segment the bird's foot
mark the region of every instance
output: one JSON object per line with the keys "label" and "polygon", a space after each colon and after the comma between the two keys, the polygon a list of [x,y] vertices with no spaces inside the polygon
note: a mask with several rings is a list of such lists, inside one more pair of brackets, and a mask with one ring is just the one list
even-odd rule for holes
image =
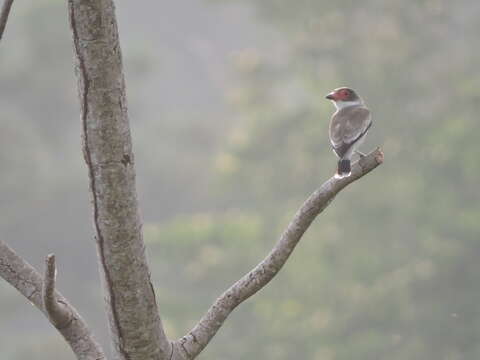
{"label": "bird's foot", "polygon": [[355,150],[355,153],[359,155],[360,158],[363,158],[367,156],[367,155],[357,150]]}

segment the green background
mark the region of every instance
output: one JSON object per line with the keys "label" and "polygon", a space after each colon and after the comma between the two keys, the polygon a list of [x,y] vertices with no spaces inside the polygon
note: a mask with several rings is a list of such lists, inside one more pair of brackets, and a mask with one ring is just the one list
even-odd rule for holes
{"label": "green background", "polygon": [[[282,271],[266,288],[237,308],[199,359],[426,360],[474,360],[480,358],[480,237],[479,146],[480,78],[479,69],[480,3],[473,0],[384,1],[268,0],[230,1],[186,0],[182,2],[116,2],[124,57],[140,199],[149,259],[159,307],[169,337],[183,336],[222,291],[264,257],[305,198],[335,172],[336,160],[328,145],[327,130],[333,107],[323,96],[334,88],[348,84],[359,92],[371,109],[374,123],[363,151],[382,146],[386,163],[341,193],[311,227]],[[31,3],[15,2],[0,51],[0,232],[3,239],[40,270],[46,253],[56,252],[60,290],[73,302],[108,350],[109,344],[91,226],[87,174],[81,155],[79,113],[65,3],[41,0]],[[0,359],[74,359],[72,352],[43,316],[5,282],[0,282]]]}

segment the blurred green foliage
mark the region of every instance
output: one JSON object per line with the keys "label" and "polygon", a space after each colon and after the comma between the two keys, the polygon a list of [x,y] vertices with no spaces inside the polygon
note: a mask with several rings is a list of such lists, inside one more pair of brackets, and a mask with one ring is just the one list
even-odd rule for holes
{"label": "blurred green foliage", "polygon": [[[219,200],[225,208],[233,208],[259,219],[263,225],[261,235],[254,240],[244,235],[225,234],[226,240],[255,248],[251,255],[241,250],[231,251],[232,244],[217,245],[215,234],[205,237],[192,230],[188,236],[196,258],[211,246],[218,246],[224,262],[239,277],[267,253],[255,251],[270,247],[302,200],[333,172],[335,160],[329,149],[327,134],[328,118],[334,109],[322,98],[330,89],[349,84],[362,94],[373,111],[374,127],[366,148],[382,144],[386,154],[386,162],[382,167],[344,192],[309,231],[293,258],[273,284],[242,308],[225,335],[206,351],[204,358],[257,359],[474,359],[480,357],[480,349],[476,340],[480,333],[478,270],[480,197],[477,185],[480,176],[478,130],[480,79],[477,66],[479,54],[475,46],[480,27],[473,14],[480,14],[480,6],[472,2],[450,3],[444,1],[390,2],[268,1],[251,1],[259,16],[284,35],[282,43],[265,49],[247,49],[238,53],[232,64],[238,73],[238,82],[227,95],[238,115],[227,144],[217,156]],[[226,286],[215,286],[229,281],[216,279],[219,273],[226,277],[224,266],[209,267],[208,260],[203,267],[209,278],[203,280],[193,275],[184,281],[197,290],[214,289],[209,302]],[[178,226],[178,235],[159,232],[155,237],[159,249],[197,223],[192,219]],[[209,215],[216,227],[232,228],[222,215]],[[197,260],[173,256],[172,264],[186,262],[187,266],[200,266]],[[169,252],[158,262],[165,263],[174,252]],[[198,300],[199,309],[205,309],[209,303]]]}
{"label": "blurred green foliage", "polygon": [[[449,2],[442,0],[402,1],[248,0],[257,22],[265,26],[252,46],[239,49],[229,58],[231,78],[222,88],[232,119],[226,120],[210,109],[219,104],[207,103],[204,108],[165,103],[163,97],[145,89],[145,74],[155,70],[150,48],[127,42],[124,48],[130,96],[140,191],[146,215],[145,235],[159,306],[169,337],[182,336],[199,318],[217,296],[265,256],[302,201],[334,172],[336,159],[329,148],[327,136],[328,120],[334,108],[323,97],[333,88],[346,84],[358,90],[372,110],[374,123],[363,151],[381,144],[386,156],[385,164],[343,192],[311,227],[280,274],[267,287],[236,310],[200,358],[229,360],[258,359],[367,360],[378,359],[467,360],[480,358],[479,262],[480,246],[479,141],[480,86],[478,41],[480,4],[472,0]],[[50,208],[64,208],[60,199],[78,190],[86,195],[86,177],[75,156],[80,157],[79,142],[67,147],[80,132],[76,122],[58,119],[78,119],[67,34],[56,31],[47,16],[65,17],[53,2],[43,2],[25,15],[32,23],[11,52],[0,58],[2,119],[0,162],[6,170],[0,181],[3,229],[17,228],[26,221],[35,224],[34,229],[48,227],[26,201],[50,202]],[[1,344],[11,359],[30,359],[34,353],[52,354],[52,335],[26,337],[23,346],[11,339]],[[177,49],[169,43],[162,48],[163,77],[177,63]],[[86,282],[79,298],[100,302],[98,290],[97,284]],[[2,309],[20,308],[25,304],[13,304],[14,294],[0,298]],[[81,310],[91,322],[104,320],[87,304]],[[66,98],[46,97],[60,83]],[[210,9],[240,3],[234,0],[216,0]],[[40,26],[51,35],[39,38],[34,32]],[[65,156],[68,168],[54,166]],[[24,91],[31,92],[28,103],[20,98]],[[64,253],[76,254],[71,241]],[[70,78],[55,76],[63,70]],[[6,316],[10,325],[19,322]],[[41,123],[32,121],[41,113]]]}

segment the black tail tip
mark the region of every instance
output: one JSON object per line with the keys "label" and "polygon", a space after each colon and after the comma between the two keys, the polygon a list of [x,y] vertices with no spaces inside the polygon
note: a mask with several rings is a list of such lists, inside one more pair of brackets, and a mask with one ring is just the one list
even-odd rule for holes
{"label": "black tail tip", "polygon": [[344,159],[338,161],[338,165],[337,174],[334,176],[337,178],[343,178],[348,177],[351,173],[351,165],[350,160]]}

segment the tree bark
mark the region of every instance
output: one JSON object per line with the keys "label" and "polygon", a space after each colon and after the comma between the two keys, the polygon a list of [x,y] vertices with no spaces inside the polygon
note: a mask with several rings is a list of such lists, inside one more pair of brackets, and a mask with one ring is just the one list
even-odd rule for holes
{"label": "tree bark", "polygon": [[[75,309],[59,292],[55,290],[53,277],[54,263],[52,269],[51,262],[51,257],[47,258],[47,264],[51,264],[46,270],[47,277],[44,280],[39,273],[29,264],[4,243],[0,240],[0,276],[12,285],[34,305],[48,317],[50,321],[62,335],[70,346],[75,354],[78,360],[101,360],[106,358],[101,347],[96,341],[84,321]],[[61,306],[61,316],[57,310]],[[46,307],[45,300],[48,296],[47,305]]]}
{"label": "tree bark", "polygon": [[253,269],[234,284],[219,297],[205,314],[189,333],[174,342],[172,360],[194,359],[207,345],[230,314],[237,306],[260,290],[274,278],[286,262],[305,232],[314,220],[330,203],[343,188],[367,174],[383,162],[383,154],[379,148],[375,150],[352,165],[352,173],[348,178],[337,179],[333,177],[326,182],[307,199],[298,211],[269,254]]}
{"label": "tree bark", "polygon": [[63,302],[58,299],[55,292],[56,288],[56,278],[57,272],[55,258],[53,254],[47,256],[45,263],[45,273],[43,281],[42,290],[43,307],[47,313],[51,322],[58,328],[65,328],[72,320],[72,314]]}
{"label": "tree bark", "polygon": [[76,62],[76,71],[81,109],[81,118],[83,133],[83,151],[89,174],[95,234],[115,359],[130,360],[169,359],[172,347],[165,335],[159,315],[146,258],[136,192],[134,162],[127,109],[122,61],[113,0],[69,0],[68,5]]}
{"label": "tree bark", "polygon": [[0,11],[0,40],[2,39],[6,26],[10,12],[13,2],[13,0],[4,0],[2,7]]}

